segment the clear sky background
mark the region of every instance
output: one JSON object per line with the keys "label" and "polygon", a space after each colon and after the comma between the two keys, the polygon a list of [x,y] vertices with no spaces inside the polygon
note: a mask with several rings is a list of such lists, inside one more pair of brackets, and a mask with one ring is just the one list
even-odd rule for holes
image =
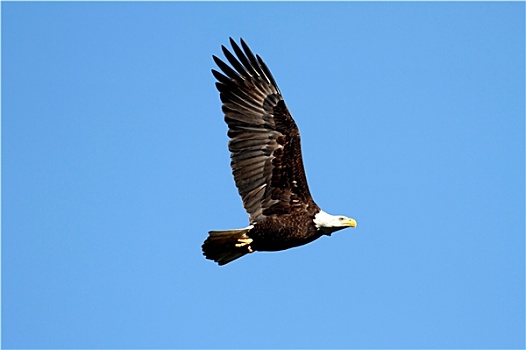
{"label": "clear sky background", "polygon": [[[3,348],[314,348],[524,348],[524,341],[524,146],[524,33],[525,3],[7,3],[3,2],[2,7],[2,339]],[[246,227],[248,221],[230,173],[226,129],[214,83],[212,53],[221,56],[220,44],[228,44],[228,36],[243,38],[268,64],[302,133],[305,166],[313,197],[326,212],[354,217],[359,226],[285,252],[252,254],[223,267],[203,258],[200,247],[209,230]]]}

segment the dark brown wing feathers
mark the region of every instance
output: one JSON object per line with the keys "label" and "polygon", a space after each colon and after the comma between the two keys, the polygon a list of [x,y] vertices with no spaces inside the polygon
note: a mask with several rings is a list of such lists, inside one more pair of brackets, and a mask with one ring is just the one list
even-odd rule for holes
{"label": "dark brown wing feathers", "polygon": [[250,223],[256,223],[271,215],[292,213],[298,210],[306,210],[312,213],[319,209],[311,198],[304,171],[301,154],[300,136],[299,131],[286,105],[271,73],[261,58],[254,55],[241,38],[241,49],[231,38],[230,40],[235,56],[222,45],[222,50],[231,67],[217,57],[213,56],[215,62],[222,72],[211,70],[217,81],[216,86],[219,91],[226,123],[228,124],[229,148],[231,152],[231,165],[235,182],[246,210],[250,214]]}

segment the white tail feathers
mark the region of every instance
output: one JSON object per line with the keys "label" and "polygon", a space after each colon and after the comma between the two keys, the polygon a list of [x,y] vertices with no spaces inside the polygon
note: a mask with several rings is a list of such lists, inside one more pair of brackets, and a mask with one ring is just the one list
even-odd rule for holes
{"label": "white tail feathers", "polygon": [[249,253],[254,252],[250,246],[252,239],[247,234],[253,226],[249,226],[246,228],[221,231],[210,231],[209,236],[204,242],[202,246],[203,253],[207,259],[213,260],[220,265],[224,265]]}

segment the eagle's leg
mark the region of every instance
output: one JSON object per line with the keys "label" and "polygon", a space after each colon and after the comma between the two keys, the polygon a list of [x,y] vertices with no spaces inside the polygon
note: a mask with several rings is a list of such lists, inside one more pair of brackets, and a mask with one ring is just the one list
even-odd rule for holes
{"label": "eagle's leg", "polygon": [[240,248],[245,246],[249,246],[247,248],[250,253],[254,252],[253,251],[249,245],[253,242],[253,239],[249,238],[239,238],[237,241],[240,243],[235,244],[235,247]]}

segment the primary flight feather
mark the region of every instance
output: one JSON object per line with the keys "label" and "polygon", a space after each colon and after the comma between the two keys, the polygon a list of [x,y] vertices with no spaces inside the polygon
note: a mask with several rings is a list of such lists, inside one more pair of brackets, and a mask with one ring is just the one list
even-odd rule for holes
{"label": "primary flight feather", "polygon": [[237,188],[249,217],[250,225],[246,228],[221,231],[211,231],[202,246],[205,257],[223,265],[247,254],[257,251],[278,251],[306,244],[324,235],[349,227],[356,227],[356,220],[343,216],[333,216],[322,211],[312,199],[308,186],[303,165],[299,130],[286,105],[279,89],[272,75],[264,62],[258,55],[254,55],[242,38],[240,47],[234,40],[230,39],[234,55],[222,45],[222,50],[230,66],[219,58],[213,56],[214,61],[222,72],[212,70],[220,97],[230,140],[228,146],[231,153],[231,167]]}

